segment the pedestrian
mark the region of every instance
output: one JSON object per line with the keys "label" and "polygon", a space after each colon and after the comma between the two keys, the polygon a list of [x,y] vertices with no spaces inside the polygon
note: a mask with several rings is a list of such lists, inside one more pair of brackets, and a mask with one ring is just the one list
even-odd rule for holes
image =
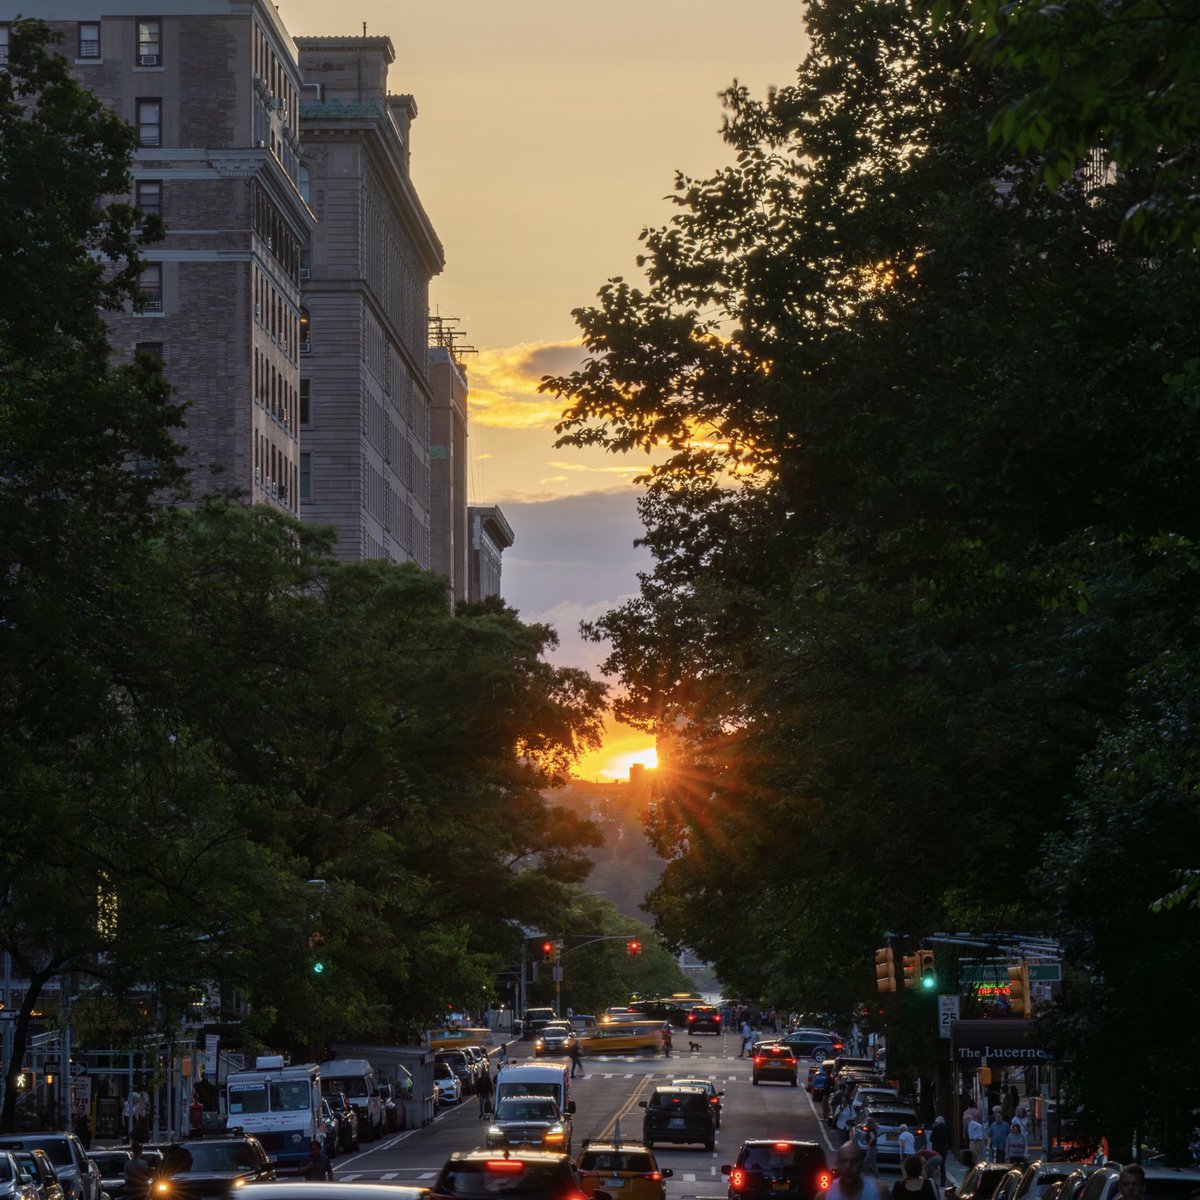
{"label": "pedestrian", "polygon": [[1023,1163],[1027,1160],[1028,1152],[1028,1140],[1024,1125],[1014,1116],[1010,1123],[1007,1144],[1007,1156],[1009,1161],[1015,1163],[1019,1162]]}
{"label": "pedestrian", "polygon": [[933,1184],[928,1178],[924,1177],[922,1160],[916,1154],[910,1154],[902,1158],[901,1177],[892,1187],[892,1200],[936,1200]]}
{"label": "pedestrian", "polygon": [[571,1061],[571,1066],[570,1077],[573,1078],[578,1074],[582,1075],[582,1052],[577,1038],[572,1043],[569,1052],[569,1057]]}
{"label": "pedestrian", "polygon": [[194,1095],[188,1109],[189,1123],[189,1128],[191,1136],[201,1136],[203,1132],[203,1105],[199,1097]]}
{"label": "pedestrian", "polygon": [[663,1023],[662,1032],[662,1036],[663,1052],[664,1056],[670,1056],[672,1045],[672,1031],[669,1021]]}
{"label": "pedestrian", "polygon": [[1120,1173],[1118,1184],[1120,1200],[1143,1200],[1146,1189],[1146,1179],[1145,1172],[1142,1166],[1136,1163],[1125,1165]]}
{"label": "pedestrian", "polygon": [[1009,1133],[1009,1123],[1004,1121],[999,1108],[995,1108],[992,1113],[992,1119],[988,1127],[988,1133],[990,1161],[994,1163],[1001,1163],[1007,1161],[1007,1145]]}
{"label": "pedestrian", "polygon": [[984,1146],[985,1130],[980,1115],[973,1117],[967,1122],[966,1134],[972,1159],[971,1163],[965,1164],[969,1166],[984,1163]]}
{"label": "pedestrian", "polygon": [[1011,1122],[1015,1115],[1019,1102],[1019,1095],[1015,1086],[1010,1085],[1006,1091],[1001,1108],[1001,1114],[1004,1120]]}
{"label": "pedestrian", "polygon": [[753,1042],[753,1032],[748,1019],[744,1018],[742,1022],[740,1031],[741,1035],[741,1049],[738,1056],[740,1058],[746,1057]]}
{"label": "pedestrian", "polygon": [[137,1141],[133,1141],[130,1146],[131,1158],[124,1166],[123,1173],[125,1185],[122,1195],[130,1200],[145,1200],[149,1190],[151,1171],[148,1161],[144,1157],[142,1145]]}
{"label": "pedestrian", "polygon": [[507,1047],[508,1043],[501,1043],[497,1057],[499,1066],[502,1067],[508,1065],[508,1056]]}
{"label": "pedestrian", "polygon": [[310,1150],[309,1157],[303,1168],[303,1176],[305,1180],[314,1181],[334,1180],[333,1171],[330,1159],[324,1152],[320,1141],[313,1139],[310,1143]]}
{"label": "pedestrian", "polygon": [[902,1124],[899,1129],[898,1142],[899,1155],[902,1163],[915,1156],[915,1135],[906,1124]]}
{"label": "pedestrian", "polygon": [[852,1142],[846,1141],[837,1149],[834,1165],[833,1178],[829,1186],[818,1195],[823,1200],[886,1200],[886,1192],[877,1179],[872,1178],[869,1183],[864,1178],[865,1157],[860,1149]]}
{"label": "pedestrian", "polygon": [[878,1146],[878,1126],[875,1117],[868,1117],[864,1124],[856,1128],[854,1140],[857,1147],[864,1152],[864,1173],[873,1176],[877,1176],[878,1172],[877,1152]]}
{"label": "pedestrian", "polygon": [[941,1187],[946,1187],[946,1160],[949,1154],[951,1141],[950,1129],[943,1116],[936,1116],[929,1137],[929,1144],[931,1149],[940,1156],[940,1183]]}
{"label": "pedestrian", "polygon": [[835,1123],[838,1130],[845,1138],[849,1138],[853,1132],[854,1124],[854,1108],[849,1099],[844,1099],[836,1116]]}
{"label": "pedestrian", "polygon": [[479,1118],[490,1114],[492,1110],[492,1099],[494,1095],[494,1085],[490,1072],[485,1070],[481,1075],[477,1087],[477,1092],[479,1103]]}
{"label": "pedestrian", "polygon": [[935,1177],[944,1173],[944,1159],[928,1146],[917,1152],[917,1157],[921,1160],[923,1177],[933,1183]]}

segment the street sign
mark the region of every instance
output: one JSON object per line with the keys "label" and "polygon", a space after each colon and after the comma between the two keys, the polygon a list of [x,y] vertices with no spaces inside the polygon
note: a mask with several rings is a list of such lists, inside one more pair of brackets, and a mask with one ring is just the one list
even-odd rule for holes
{"label": "street sign", "polygon": [[960,997],[956,995],[940,995],[938,999],[939,1003],[939,1038],[949,1040],[951,1035],[951,1022],[960,1018]]}
{"label": "street sign", "polygon": [[8,1009],[0,1010],[0,1021],[16,1021],[19,1015],[18,1010]]}
{"label": "street sign", "polygon": [[78,1062],[71,1062],[69,1065],[69,1074],[72,1079],[78,1079],[87,1076],[88,1072],[88,1068],[86,1064]]}
{"label": "street sign", "polygon": [[1036,964],[1031,963],[1028,967],[1029,981],[1034,982],[1048,983],[1062,981],[1062,969],[1060,963]]}

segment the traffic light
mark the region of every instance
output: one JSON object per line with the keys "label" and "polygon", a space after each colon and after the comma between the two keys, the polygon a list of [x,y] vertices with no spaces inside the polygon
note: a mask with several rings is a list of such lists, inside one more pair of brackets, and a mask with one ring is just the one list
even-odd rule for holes
{"label": "traffic light", "polygon": [[554,955],[554,943],[549,940],[545,940],[541,944],[542,963],[552,963]]}
{"label": "traffic light", "polygon": [[323,933],[319,931],[314,931],[309,935],[308,946],[312,956],[310,960],[310,972],[316,976],[325,973],[326,965],[322,951],[325,941]]}
{"label": "traffic light", "polygon": [[1030,1016],[1032,1011],[1029,987],[1029,971],[1027,963],[1023,958],[1018,965],[1008,967],[1009,985],[1009,1003],[1012,1010],[1024,1016]]}
{"label": "traffic light", "polygon": [[630,938],[627,943],[627,956],[634,957],[640,956],[642,949],[642,943],[637,938]]}
{"label": "traffic light", "polygon": [[904,988],[909,989],[916,987],[918,982],[918,963],[916,954],[902,956],[902,963]]}
{"label": "traffic light", "polygon": [[935,990],[938,984],[934,952],[930,949],[921,949],[917,953],[919,979],[921,988],[925,990]]}
{"label": "traffic light", "polygon": [[16,1076],[14,1083],[15,1089],[19,1091],[29,1091],[35,1088],[37,1084],[37,1072],[30,1068],[22,1068]]}
{"label": "traffic light", "polygon": [[896,992],[896,980],[894,954],[890,947],[875,950],[875,957],[877,988],[880,993]]}

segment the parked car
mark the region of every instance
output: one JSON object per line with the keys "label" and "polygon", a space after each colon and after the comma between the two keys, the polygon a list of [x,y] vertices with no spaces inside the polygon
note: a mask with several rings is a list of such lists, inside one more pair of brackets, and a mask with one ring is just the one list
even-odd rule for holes
{"label": "parked car", "polygon": [[547,1096],[532,1095],[502,1099],[496,1104],[494,1114],[485,1136],[485,1143],[488,1148],[497,1149],[505,1148],[559,1151],[569,1153],[571,1148],[571,1123],[559,1109],[555,1100]]}
{"label": "parked car", "polygon": [[1035,1160],[1025,1167],[1020,1180],[1013,1194],[1013,1200],[1041,1200],[1050,1185],[1059,1180],[1064,1180],[1073,1173],[1080,1164],[1069,1162],[1052,1162],[1044,1160]]}
{"label": "parked car", "polygon": [[900,1104],[904,1102],[896,1089],[875,1083],[860,1083],[850,1092],[849,1099],[855,1110],[859,1110],[865,1105],[877,1105]]}
{"label": "parked car", "polygon": [[767,1139],[753,1139],[743,1143],[733,1164],[723,1164],[720,1171],[729,1178],[728,1200],[757,1200],[761,1197],[783,1197],[789,1200],[811,1200],[831,1185],[833,1174],[827,1164],[824,1149],[817,1142]]}
{"label": "parked car", "polygon": [[37,1149],[12,1152],[19,1167],[32,1181],[39,1200],[65,1200],[65,1191],[58,1179],[57,1173],[45,1152]]}
{"label": "parked car", "polygon": [[793,1052],[789,1047],[779,1044],[759,1046],[754,1052],[752,1070],[752,1083],[756,1085],[765,1080],[775,1080],[788,1083],[793,1087],[798,1086],[798,1062]]}
{"label": "parked car", "polygon": [[674,1174],[670,1168],[660,1168],[651,1147],[636,1143],[603,1141],[585,1142],[575,1164],[585,1196],[592,1197],[599,1191],[609,1195],[619,1190],[622,1200],[665,1200],[666,1193],[665,1180]]}
{"label": "parked car", "polygon": [[[1144,1166],[1146,1182],[1144,1200],[1186,1200],[1194,1192],[1200,1189],[1200,1171],[1194,1169]],[[1078,1194],[1079,1200],[1117,1200],[1119,1193],[1120,1164],[1111,1163],[1096,1169],[1088,1178]]]}
{"label": "parked car", "polygon": [[713,1079],[702,1077],[675,1078],[671,1082],[672,1087],[688,1087],[697,1088],[705,1093],[709,1098],[709,1102],[713,1112],[715,1127],[719,1130],[721,1122],[722,1106],[721,1099],[725,1094],[724,1090],[719,1090]]}
{"label": "parked car", "polygon": [[695,1088],[666,1086],[655,1088],[648,1101],[639,1101],[639,1106],[645,1109],[643,1120],[643,1143],[651,1148],[657,1143],[701,1143],[709,1152],[715,1148],[715,1119],[709,1099],[703,1091]]}
{"label": "parked car", "polygon": [[37,1188],[27,1173],[23,1171],[14,1154],[9,1151],[0,1151],[0,1200],[38,1200]]}
{"label": "parked car", "polygon": [[338,1123],[338,1146],[341,1151],[349,1152],[358,1150],[360,1146],[358,1123],[358,1112],[350,1103],[344,1092],[325,1092],[325,1097]]}
{"label": "parked car", "polygon": [[901,1159],[899,1143],[900,1134],[906,1130],[913,1134],[915,1149],[920,1151],[926,1144],[926,1133],[919,1120],[916,1110],[908,1106],[893,1104],[881,1105],[864,1105],[857,1117],[858,1128],[863,1128],[868,1120],[873,1118],[876,1123],[877,1140],[876,1147],[877,1160],[880,1164],[891,1163],[899,1166]]}
{"label": "parked car", "polygon": [[814,1100],[823,1100],[828,1094],[830,1077],[834,1063],[832,1059],[827,1059],[820,1064],[809,1067],[809,1076],[808,1089]]}
{"label": "parked car", "polygon": [[506,1200],[575,1200],[584,1190],[574,1165],[568,1155],[543,1151],[512,1152],[502,1157],[487,1149],[452,1153],[430,1188],[433,1197],[443,1197],[447,1200],[494,1200],[501,1196]]}
{"label": "parked car", "polygon": [[458,1077],[461,1083],[464,1096],[474,1092],[476,1085],[476,1070],[470,1057],[462,1050],[446,1050],[435,1053],[435,1063],[446,1063]]}
{"label": "parked car", "polygon": [[1081,1192],[1088,1179],[1100,1167],[1090,1164],[1081,1164],[1064,1179],[1057,1184],[1058,1189],[1057,1200],[1079,1200]]}
{"label": "parked car", "polygon": [[54,1168],[68,1200],[100,1200],[101,1180],[99,1168],[90,1160],[77,1136],[63,1132],[31,1132],[18,1135],[5,1135],[0,1138],[0,1149],[14,1152],[19,1150],[40,1149],[45,1152]]}
{"label": "parked car", "polygon": [[444,1062],[434,1062],[434,1082],[440,1104],[457,1105],[462,1099],[464,1094],[460,1078],[453,1070],[449,1064]]}
{"label": "parked car", "polygon": [[1009,1166],[996,1188],[992,1200],[1013,1200],[1025,1168]]}
{"label": "parked car", "polygon": [[981,1163],[972,1166],[958,1186],[948,1186],[945,1190],[945,1200],[992,1200],[994,1194],[1001,1181],[1010,1168],[1005,1164],[995,1164]]}
{"label": "parked car", "polygon": [[824,1032],[802,1031],[795,1031],[779,1038],[780,1043],[789,1046],[798,1059],[810,1059],[820,1062],[841,1052],[844,1047],[841,1041]]}

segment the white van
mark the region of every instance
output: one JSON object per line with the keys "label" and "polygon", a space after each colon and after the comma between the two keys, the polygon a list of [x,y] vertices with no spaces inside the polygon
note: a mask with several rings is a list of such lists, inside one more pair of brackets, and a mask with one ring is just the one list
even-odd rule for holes
{"label": "white van", "polygon": [[385,1133],[385,1109],[369,1062],[364,1059],[336,1059],[320,1064],[320,1082],[322,1095],[327,1096],[334,1093],[343,1093],[358,1115],[360,1141],[374,1141]]}
{"label": "white van", "polygon": [[570,1095],[570,1062],[557,1060],[547,1060],[532,1064],[515,1064],[503,1066],[497,1074],[494,1100],[498,1104],[502,1099],[533,1095],[548,1096],[554,1099],[562,1115],[567,1118],[574,1113],[576,1106]]}
{"label": "white van", "polygon": [[325,1142],[321,1115],[319,1066],[312,1064],[286,1065],[282,1056],[257,1057],[254,1069],[230,1073],[226,1084],[225,1099],[228,1125],[257,1138],[273,1163],[282,1166],[299,1166],[308,1160],[311,1141]]}

